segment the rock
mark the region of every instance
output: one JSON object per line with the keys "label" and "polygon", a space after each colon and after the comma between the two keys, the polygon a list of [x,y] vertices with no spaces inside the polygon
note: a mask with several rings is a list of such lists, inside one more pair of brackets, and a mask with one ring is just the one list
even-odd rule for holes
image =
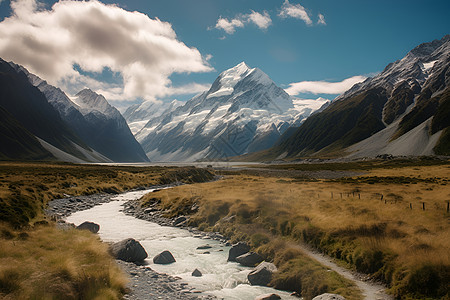
{"label": "rock", "polygon": [[346,299],[342,296],[337,294],[323,293],[325,294],[322,294],[313,298],[313,300],[344,300]]}
{"label": "rock", "polygon": [[192,276],[197,277],[201,277],[202,275],[202,273],[197,269],[196,269],[192,272]]}
{"label": "rock", "polygon": [[153,262],[156,264],[168,264],[172,263],[176,261],[173,256],[170,252],[166,250],[157,255],[153,258]]}
{"label": "rock", "polygon": [[173,221],[173,225],[176,226],[181,223],[186,221],[187,219],[186,217],[182,216],[181,216],[177,218]]}
{"label": "rock", "polygon": [[241,255],[236,258],[236,261],[242,265],[249,267],[253,267],[260,263],[264,260],[260,255],[254,252],[248,252],[248,253]]}
{"label": "rock", "polygon": [[255,285],[266,286],[269,284],[272,279],[272,274],[277,271],[277,269],[275,265],[271,263],[266,262],[262,262],[253,270],[248,274],[248,279],[251,285]]}
{"label": "rock", "polygon": [[129,262],[142,262],[148,256],[145,250],[139,242],[131,238],[129,238],[116,243],[115,243],[110,246],[110,250],[114,257],[121,260]]}
{"label": "rock", "polygon": [[93,233],[97,233],[99,231],[100,227],[98,224],[91,222],[85,221],[87,222],[84,222],[75,228],[77,229],[84,230],[88,230],[92,232]]}
{"label": "rock", "polygon": [[239,242],[239,243],[233,245],[229,251],[228,261],[236,261],[236,257],[237,257],[246,253],[249,252],[250,248],[246,243]]}
{"label": "rock", "polygon": [[273,294],[267,294],[261,295],[256,297],[255,300],[278,300],[282,298],[277,294],[271,293]]}
{"label": "rock", "polygon": [[213,247],[209,245],[203,245],[198,247],[195,249],[200,250],[211,249]]}

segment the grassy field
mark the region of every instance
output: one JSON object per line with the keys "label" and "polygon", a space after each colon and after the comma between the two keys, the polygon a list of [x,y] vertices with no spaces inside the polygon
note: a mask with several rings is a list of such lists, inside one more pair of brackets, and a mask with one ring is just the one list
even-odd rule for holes
{"label": "grassy field", "polygon": [[102,243],[96,235],[78,230],[60,230],[44,215],[43,210],[49,200],[70,195],[86,195],[98,193],[117,193],[134,188],[177,182],[199,182],[212,179],[215,175],[206,170],[191,168],[171,168],[149,167],[144,168],[65,164],[61,163],[24,163],[2,162],[0,166],[0,299],[120,299],[125,289],[126,279],[108,253],[106,245]]}
{"label": "grassy field", "polygon": [[[349,284],[319,266],[308,265],[300,251],[295,248],[295,242],[304,242],[337,259],[340,263],[361,272],[369,274],[373,279],[385,281],[390,287],[390,292],[397,297],[406,299],[449,298],[450,258],[450,214],[447,210],[447,202],[450,198],[450,166],[445,162],[421,163],[401,163],[399,168],[392,163],[387,167],[379,167],[375,164],[353,168],[349,165],[343,166],[330,165],[305,166],[310,169],[365,170],[366,174],[355,177],[330,180],[310,180],[303,178],[281,177],[283,172],[278,176],[253,176],[249,173],[228,175],[221,181],[183,186],[151,194],[143,199],[145,206],[156,202],[163,209],[167,209],[170,217],[191,213],[190,209],[195,202],[201,208],[189,218],[191,224],[204,230],[219,231],[234,241],[243,240],[248,241],[254,249],[276,263],[280,270],[271,283],[275,286],[299,291],[307,299],[321,292],[338,292],[350,299],[361,297]],[[288,168],[304,168],[295,165]],[[310,276],[302,276],[307,271]]]}

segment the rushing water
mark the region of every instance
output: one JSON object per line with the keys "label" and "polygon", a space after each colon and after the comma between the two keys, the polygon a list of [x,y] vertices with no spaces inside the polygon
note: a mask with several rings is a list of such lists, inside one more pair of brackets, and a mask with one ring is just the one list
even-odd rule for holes
{"label": "rushing water", "polygon": [[[85,221],[91,221],[100,225],[99,235],[102,240],[108,242],[116,242],[130,237],[139,241],[146,250],[149,257],[145,260],[151,268],[158,272],[180,277],[192,287],[207,294],[215,295],[219,298],[242,300],[248,299],[252,300],[259,295],[269,293],[276,293],[284,299],[299,299],[289,295],[289,293],[266,287],[253,286],[249,285],[246,279],[251,268],[243,267],[236,263],[227,261],[229,247],[220,242],[195,236],[187,230],[173,227],[164,226],[125,215],[122,211],[122,206],[126,201],[139,198],[152,190],[124,193],[112,199],[115,200],[84,211],[77,212],[68,217],[67,221],[78,225]],[[177,262],[169,265],[161,265],[153,264],[152,257],[165,250],[169,250],[174,256]],[[191,275],[192,271],[197,268],[202,272],[203,277],[195,277]],[[209,244],[213,248],[204,250],[197,250],[197,247]],[[205,254],[206,250],[210,254]]]}

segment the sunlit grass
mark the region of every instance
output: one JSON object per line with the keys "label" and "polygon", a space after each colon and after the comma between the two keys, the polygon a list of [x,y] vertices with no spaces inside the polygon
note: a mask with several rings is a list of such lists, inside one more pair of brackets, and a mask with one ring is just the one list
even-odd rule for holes
{"label": "sunlit grass", "polygon": [[59,230],[52,226],[40,226],[27,232],[13,230],[9,225],[0,224],[3,237],[0,241],[0,296],[5,299],[120,299],[125,290],[126,279],[108,252],[107,245],[100,242],[98,237],[87,231],[80,231],[73,229],[65,231]]}
{"label": "sunlit grass", "polygon": [[[280,237],[292,241],[303,241],[338,259],[349,266],[390,284],[392,292],[397,295],[408,295],[419,298],[448,295],[448,278],[450,267],[450,215],[446,210],[446,200],[450,200],[449,181],[450,169],[448,165],[435,166],[410,166],[402,168],[374,169],[365,175],[349,180],[322,180],[314,182],[300,181],[290,178],[259,177],[247,175],[234,175],[217,182],[178,187],[170,190],[162,190],[143,199],[149,204],[156,202],[154,197],[162,199],[160,207],[169,210],[168,215],[193,214],[187,209],[197,202],[201,209],[190,218],[190,223],[204,230],[220,231],[234,241],[246,240],[254,244],[255,248],[264,247],[254,242],[264,236],[270,241]],[[426,289],[429,280],[440,282],[437,286]],[[279,268],[286,269],[283,265],[291,260],[279,260]],[[436,274],[431,277],[425,267],[429,267]],[[415,280],[416,287],[412,288],[410,283]],[[422,281],[414,279],[421,276]]]}

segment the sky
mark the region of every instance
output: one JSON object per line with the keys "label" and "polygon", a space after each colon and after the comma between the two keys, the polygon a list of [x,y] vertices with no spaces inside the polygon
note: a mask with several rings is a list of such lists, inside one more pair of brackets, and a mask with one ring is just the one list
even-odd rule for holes
{"label": "sky", "polygon": [[133,103],[146,100],[155,101],[187,100],[197,93],[207,89],[221,72],[243,61],[249,66],[261,69],[292,96],[310,99],[321,97],[332,99],[358,82],[383,70],[387,64],[403,57],[413,48],[421,43],[439,39],[450,32],[450,0],[398,0],[394,1],[328,0],[137,0],[72,1],[0,0],[0,57],[19,64],[71,95],[86,87],[102,94],[117,107],[123,108]]}

